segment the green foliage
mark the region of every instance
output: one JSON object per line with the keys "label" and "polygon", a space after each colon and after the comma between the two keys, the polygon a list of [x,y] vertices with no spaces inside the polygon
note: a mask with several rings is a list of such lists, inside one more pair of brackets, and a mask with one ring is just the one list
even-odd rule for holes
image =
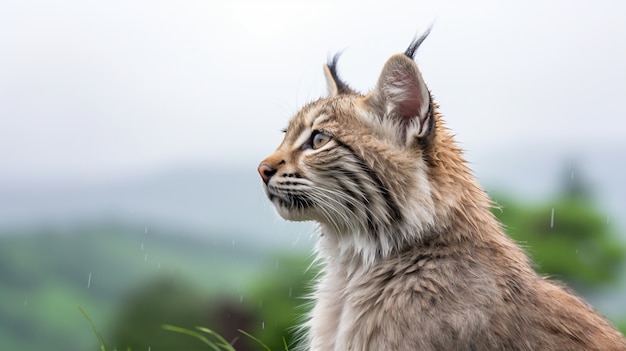
{"label": "green foliage", "polygon": [[579,290],[591,289],[595,286],[616,282],[620,277],[626,253],[623,243],[619,240],[606,220],[588,200],[580,197],[564,196],[548,203],[531,206],[520,205],[501,196],[497,201],[502,209],[494,209],[494,214],[500,219],[509,235],[524,247],[536,264],[539,272],[564,280]]}
{"label": "green foliage", "polygon": [[[212,351],[236,351],[232,344],[225,339],[218,333],[210,329],[202,327],[197,327],[193,329],[195,330],[169,325],[162,325],[162,329],[193,337],[209,347]],[[88,315],[83,308],[79,306],[78,309],[91,327],[99,345],[100,351],[107,351],[108,349],[104,340],[104,339],[98,330],[95,324]],[[239,332],[262,347],[267,351],[272,351],[272,349],[266,345],[260,340],[254,336],[240,329]],[[286,341],[283,337],[284,350],[289,351]],[[127,347],[126,350],[131,351],[131,347]],[[116,347],[113,351],[118,351]]]}
{"label": "green foliage", "polygon": [[188,329],[196,325],[214,325],[220,322],[209,317],[207,303],[197,286],[183,280],[172,277],[158,277],[153,280],[143,284],[136,289],[121,302],[118,314],[111,324],[112,328],[108,330],[109,339],[113,345],[128,347],[134,350],[202,349],[203,341],[168,332],[161,327],[163,323],[178,325]]}
{"label": "green foliage", "polygon": [[[169,325],[163,325],[164,329],[188,335],[198,339],[210,347],[213,351],[235,351],[237,350],[218,333],[210,329],[201,327],[194,328],[200,332],[192,330]],[[272,349],[256,337],[240,329],[239,332],[255,342],[266,351],[272,351]],[[290,351],[284,338],[283,341],[285,351]],[[204,333],[213,338],[215,341],[209,339],[204,335],[199,332]]]}
{"label": "green foliage", "polygon": [[298,336],[294,328],[301,321],[308,312],[311,306],[305,298],[310,292],[309,288],[318,272],[317,268],[311,265],[311,259],[306,259],[302,256],[288,256],[284,255],[276,258],[272,268],[259,275],[250,296],[255,296],[257,301],[256,313],[262,321],[252,331],[254,335],[264,340],[271,349],[281,349],[282,345],[280,341],[284,338],[292,345],[296,342]]}
{"label": "green foliage", "polygon": [[[142,287],[159,289],[158,281],[169,281],[183,285],[198,302],[198,306],[207,306],[209,299],[218,296],[237,294],[238,287],[249,296],[253,282],[267,253],[243,243],[233,246],[231,240],[222,241],[215,239],[212,233],[204,233],[204,239],[154,227],[147,234],[144,226],[119,226],[111,224],[88,226],[45,228],[22,231],[8,230],[0,231],[0,350],[85,350],[93,347],[94,341],[88,326],[80,316],[72,312],[78,304],[89,311],[92,317],[105,321],[101,332],[111,345],[130,346],[123,343],[117,343],[112,336],[117,319],[127,307],[126,303]],[[211,327],[221,322],[204,317],[195,324],[178,324],[185,326],[203,325]],[[170,319],[164,312],[157,328],[164,323],[177,324],[178,319]],[[208,314],[211,312],[190,306],[193,313]],[[169,307],[156,305],[155,310]]]}
{"label": "green foliage", "polygon": [[[217,333],[209,329],[201,327],[196,327],[197,331],[179,327],[168,325],[163,325],[163,329],[187,335],[191,336],[209,346],[212,350],[217,351],[235,351],[235,348],[220,335]],[[200,331],[215,339],[215,341],[209,339],[204,335]]]}
{"label": "green foliage", "polygon": [[[210,333],[223,337],[225,341],[241,350],[269,349],[274,350],[282,349],[296,339],[292,328],[296,323],[297,316],[301,316],[307,310],[299,306],[304,301],[300,298],[306,294],[306,286],[316,272],[312,269],[306,269],[311,262],[301,257],[284,256],[275,260],[265,269],[261,270],[248,289],[242,289],[240,296],[224,295],[203,295],[200,289],[189,282],[171,278],[160,278],[141,286],[125,300],[120,309],[122,311],[114,321],[110,334],[115,345],[126,345],[135,350],[151,348],[152,350],[167,349],[189,349],[198,348],[202,342],[206,345],[206,340],[198,337],[198,330],[205,332],[194,325],[211,326]],[[188,335],[197,336],[193,338],[185,338],[180,335],[165,332],[160,328],[163,323],[171,326],[166,329],[179,328],[178,331],[186,330]],[[213,343],[218,347],[225,344],[219,340]],[[249,337],[241,339],[241,334]]]}

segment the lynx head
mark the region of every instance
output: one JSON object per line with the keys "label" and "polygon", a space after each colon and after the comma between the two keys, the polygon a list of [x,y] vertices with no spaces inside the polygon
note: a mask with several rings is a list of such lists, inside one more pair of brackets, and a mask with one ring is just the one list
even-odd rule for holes
{"label": "lynx head", "polygon": [[429,32],[413,41],[405,53],[392,56],[385,64],[374,89],[366,95],[358,94],[337,76],[337,55],[324,67],[329,89],[329,95],[306,105],[293,117],[285,131],[284,139],[275,152],[260,163],[258,171],[263,181],[267,195],[283,218],[296,221],[313,220],[320,224],[323,237],[321,245],[358,256],[368,263],[413,243],[446,224],[449,212],[463,193],[462,183],[468,181],[469,177],[460,154],[441,121],[429,91],[413,58],[416,50]]}

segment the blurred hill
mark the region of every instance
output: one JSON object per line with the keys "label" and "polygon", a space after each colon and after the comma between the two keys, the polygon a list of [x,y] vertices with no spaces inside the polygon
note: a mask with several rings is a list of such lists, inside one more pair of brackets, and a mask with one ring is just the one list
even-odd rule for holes
{"label": "blurred hill", "polygon": [[468,150],[466,157],[480,182],[488,191],[495,191],[525,202],[548,199],[562,192],[568,185],[571,180],[581,180],[589,187],[591,200],[602,210],[606,211],[606,217],[618,227],[622,236],[626,240],[626,180],[626,162],[623,157],[626,153],[626,145],[598,145],[582,143],[574,148],[559,147],[558,145],[538,144],[529,141],[528,145],[509,148],[482,150]]}
{"label": "blurred hill", "polygon": [[[214,307],[212,297],[218,295],[230,296],[237,302],[255,301],[256,296],[251,290],[259,279],[260,272],[271,271],[278,268],[280,261],[252,244],[215,239],[211,240],[196,238],[178,231],[153,230],[146,232],[143,227],[91,223],[91,225],[60,229],[38,229],[34,231],[3,231],[0,240],[0,349],[5,350],[80,350],[95,349],[95,338],[88,324],[78,311],[78,305],[86,310],[108,340],[110,324],[133,305],[128,302],[137,288],[159,282],[185,292],[169,299],[169,304],[149,305],[153,316],[164,309],[186,312],[190,319],[149,318],[161,332],[161,324],[168,322],[191,328],[194,322],[204,325],[217,325],[217,321],[211,321],[207,313],[200,314],[203,318],[193,318],[200,311]],[[151,290],[156,297],[174,295],[161,285]],[[283,294],[286,299],[289,293],[285,290]]]}
{"label": "blurred hill", "polygon": [[[147,228],[162,227],[173,228],[188,235],[213,236],[227,233],[231,240],[245,240],[260,248],[273,249],[298,247],[305,249],[310,248],[315,227],[310,223],[292,223],[280,219],[263,193],[259,178],[253,166],[251,170],[231,169],[213,169],[197,167],[182,167],[177,169],[108,182],[91,182],[86,181],[71,183],[21,182],[0,183],[0,229],[14,228],[61,227],[92,223],[107,222],[124,223]],[[234,233],[246,233],[245,237],[233,237]]]}
{"label": "blurred hill", "polygon": [[[314,225],[307,223],[289,223],[279,218],[264,195],[254,163],[248,168],[215,168],[200,166],[185,166],[108,181],[83,179],[67,181],[49,181],[45,179],[23,181],[18,179],[0,180],[0,228],[14,228],[44,225],[62,225],[107,220],[149,226],[153,224],[174,226],[187,232],[201,234],[205,230],[256,233],[247,239],[270,247],[295,245],[306,240],[305,247],[310,247]],[[468,150],[466,157],[479,180],[488,190],[494,190],[524,200],[547,199],[564,188],[562,173],[571,171],[573,177],[584,177],[589,184],[597,204],[607,211],[607,217],[616,221],[622,228],[626,227],[626,164],[623,160],[626,147],[596,146],[590,149],[564,150],[558,148],[531,144],[527,147],[515,149]]]}

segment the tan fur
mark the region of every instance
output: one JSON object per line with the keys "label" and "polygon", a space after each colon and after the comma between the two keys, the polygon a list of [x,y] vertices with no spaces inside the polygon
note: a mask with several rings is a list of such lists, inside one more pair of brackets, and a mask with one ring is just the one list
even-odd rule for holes
{"label": "tan fur", "polygon": [[[339,93],[330,71],[326,69],[331,95],[306,106],[290,120],[284,140],[275,153],[258,166],[268,194],[283,217],[292,220],[314,220],[320,223],[320,238],[316,250],[323,267],[313,297],[315,304],[306,326],[308,333],[304,349],[316,350],[626,350],[626,341],[616,329],[583,301],[559,285],[537,275],[523,251],[508,238],[490,211],[491,201],[475,180],[425,87],[417,66],[407,56],[395,55],[386,65],[376,88],[367,95]],[[319,148],[309,147],[309,141],[318,131],[331,138]],[[427,115],[424,103],[432,108],[432,115]],[[434,127],[428,131],[429,116]]]}

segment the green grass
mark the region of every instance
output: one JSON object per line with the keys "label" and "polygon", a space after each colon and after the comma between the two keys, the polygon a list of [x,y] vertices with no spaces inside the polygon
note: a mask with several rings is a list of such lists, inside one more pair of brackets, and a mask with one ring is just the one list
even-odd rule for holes
{"label": "green grass", "polygon": [[[236,349],[220,335],[214,331],[210,329],[202,327],[196,327],[197,331],[169,325],[163,325],[163,328],[167,330],[184,334],[194,337],[198,339],[207,345],[213,350],[218,351],[236,351]],[[248,333],[242,330],[237,330],[241,333],[257,343],[267,351],[273,351],[270,347],[265,344],[259,339]],[[283,337],[284,351],[289,351],[286,341]],[[207,336],[212,338],[215,340],[210,340]]]}
{"label": "green grass", "polygon": [[100,346],[100,350],[102,351],[106,351],[107,349],[106,345],[102,336],[99,332],[95,325],[86,312],[79,306],[78,308],[81,313],[88,322],[90,325],[97,339]]}
{"label": "green grass", "polygon": [[[165,324],[161,327],[166,330],[190,336],[199,340],[208,346],[208,350],[219,351],[237,351],[231,343],[230,343],[219,334],[212,330],[204,327],[196,327],[195,330]],[[104,338],[100,333],[94,323],[86,312],[79,305],[78,309],[91,327],[98,342],[101,351],[119,351],[116,347],[112,350],[107,348]],[[265,344],[259,339],[248,333],[240,329],[239,332],[257,343],[267,351],[273,351]],[[289,351],[285,337],[283,339],[284,351]],[[127,347],[126,351],[131,351],[131,349]]]}

